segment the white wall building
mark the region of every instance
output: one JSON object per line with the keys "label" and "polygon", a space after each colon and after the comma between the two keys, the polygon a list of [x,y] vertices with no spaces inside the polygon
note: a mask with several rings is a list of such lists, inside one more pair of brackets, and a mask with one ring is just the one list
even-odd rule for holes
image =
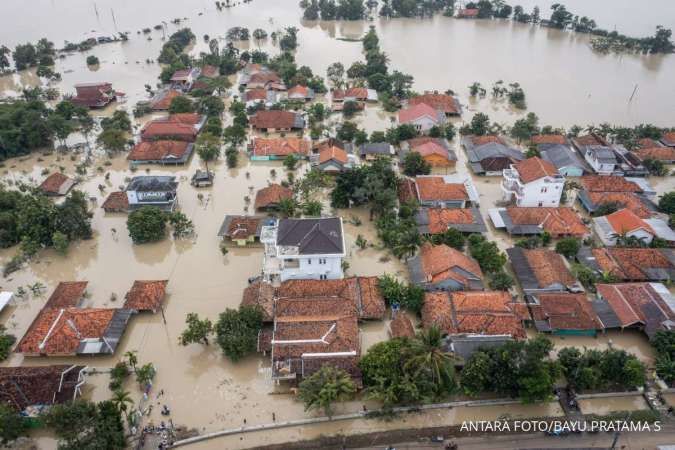
{"label": "white wall building", "polygon": [[280,219],[276,225],[263,227],[261,233],[261,241],[265,246],[265,254],[263,268],[263,275],[266,280],[278,279],[283,282],[292,279],[343,279],[342,261],[345,255],[345,248],[342,218],[318,218],[316,219]]}
{"label": "white wall building", "polygon": [[558,207],[563,190],[565,179],[552,164],[537,157],[523,160],[503,171],[503,179],[501,187],[503,192],[505,201],[513,201],[518,207]]}

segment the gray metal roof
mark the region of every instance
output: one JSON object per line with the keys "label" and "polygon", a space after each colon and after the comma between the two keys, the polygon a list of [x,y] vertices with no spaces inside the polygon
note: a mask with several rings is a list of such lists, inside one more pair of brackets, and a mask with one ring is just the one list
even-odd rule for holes
{"label": "gray metal roof", "polygon": [[592,306],[596,314],[606,329],[613,328],[617,328],[621,327],[621,323],[611,307],[608,302],[602,299],[597,298],[593,298],[591,301]]}
{"label": "gray metal roof", "polygon": [[386,143],[370,143],[364,144],[359,147],[359,151],[360,155],[378,154],[387,155],[391,155],[391,144],[384,142]]}
{"label": "gray metal roof", "polygon": [[479,162],[489,157],[504,156],[518,160],[524,160],[524,155],[520,151],[501,144],[492,142],[487,144],[467,149],[467,154],[470,162]]}
{"label": "gray metal roof", "polygon": [[453,335],[448,337],[446,347],[448,350],[453,352],[463,360],[466,361],[477,351],[484,348],[493,348],[501,346],[508,342],[514,340],[509,336],[472,335]]}
{"label": "gray metal roof", "polygon": [[609,147],[603,146],[585,146],[585,153],[589,150],[595,154],[595,158],[600,162],[606,164],[617,164],[617,159],[613,149]]}
{"label": "gray metal roof", "polygon": [[407,263],[410,275],[410,279],[412,283],[417,284],[421,284],[427,282],[423,269],[420,255],[416,255],[414,258],[409,259]]}
{"label": "gray metal roof", "polygon": [[283,246],[298,247],[298,254],[302,255],[323,254],[340,254],[344,253],[342,224],[340,218],[319,218],[315,219],[281,219],[278,224],[277,241],[277,246]]}
{"label": "gray metal roof", "polygon": [[175,192],[178,185],[174,176],[135,176],[129,183],[126,190],[129,191],[141,191],[164,192]]}
{"label": "gray metal roof", "polygon": [[539,235],[543,233],[543,228],[537,225],[525,224],[526,225],[518,224],[514,224],[508,213],[508,210],[505,208],[498,211],[501,218],[505,226],[508,233],[512,235]]}
{"label": "gray metal roof", "polygon": [[549,162],[559,169],[567,167],[577,167],[587,172],[588,172],[588,169],[576,152],[569,145],[553,144],[546,144],[538,146],[542,159]]}

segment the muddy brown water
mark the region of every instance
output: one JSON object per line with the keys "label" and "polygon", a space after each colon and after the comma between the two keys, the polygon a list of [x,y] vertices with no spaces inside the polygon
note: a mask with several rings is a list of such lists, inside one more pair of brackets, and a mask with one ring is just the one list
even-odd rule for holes
{"label": "muddy brown water", "polygon": [[[225,308],[238,306],[246,280],[260,272],[261,249],[232,249],[226,257],[219,252],[216,234],[225,213],[246,213],[246,195],[253,199],[254,191],[286,176],[281,163],[250,162],[242,155],[238,169],[228,169],[222,161],[212,166],[217,178],[212,189],[196,190],[187,181],[201,163],[195,156],[186,167],[142,166],[133,174],[122,156],[111,158],[99,157],[79,186],[92,200],[94,239],[72,245],[66,257],[47,250],[26,268],[0,281],[0,289],[11,290],[39,281],[47,287],[44,295],[20,300],[0,314],[0,321],[20,338],[59,281],[89,280],[87,306],[116,306],[135,279],[170,279],[164,323],[160,314],[134,316],[116,355],[109,357],[29,359],[15,354],[2,365],[76,363],[104,369],[113,366],[127,350],[138,350],[140,362],[153,362],[158,369],[152,400],[156,405],[150,419],[159,423],[161,403],[171,406],[173,421],[205,432],[251,424],[270,423],[274,412],[278,421],[306,417],[301,404],[288,395],[275,394],[267,358],[251,357],[235,365],[225,359],[215,345],[181,347],[176,343],[188,311],[215,319]],[[629,124],[651,121],[665,126],[674,116],[675,87],[666,81],[673,72],[675,57],[600,56],[590,51],[584,37],[501,22],[470,22],[438,17],[430,20],[374,20],[384,49],[390,56],[393,67],[414,74],[417,90],[455,88],[470,111],[486,111],[495,119],[509,123],[521,115],[498,101],[467,101],[467,86],[476,79],[487,85],[499,78],[524,84],[530,106],[544,121],[558,125],[606,121]],[[228,27],[240,25],[272,31],[291,24],[300,27],[298,61],[323,75],[328,64],[338,60],[347,65],[362,57],[360,44],[334,39],[338,37],[358,38],[367,30],[367,22],[302,23],[295,1],[259,0],[218,13],[211,2],[98,1],[99,20],[91,2],[83,0],[61,1],[37,0],[29,10],[18,0],[1,1],[0,43],[10,45],[46,36],[58,43],[114,32],[109,8],[114,8],[118,29],[133,31],[129,43],[106,45],[57,61],[64,80],[54,86],[68,93],[76,82],[106,80],[129,95],[128,103],[92,113],[95,117],[109,115],[117,107],[127,108],[146,97],[143,84],[155,85],[160,66],[144,62],[156,58],[162,43],[160,31],[151,32],[152,41],[134,31],[174,17],[185,17],[198,38],[193,55],[206,48],[201,36],[223,37]],[[180,208],[193,220],[198,234],[191,239],[133,246],[127,234],[124,214],[106,214],[99,208],[108,193],[125,184],[125,179],[143,173],[176,175],[180,179],[179,198]],[[341,432],[353,432],[408,425],[421,426],[511,414],[527,416],[559,415],[555,406],[534,407],[517,405],[505,407],[459,408],[450,413],[428,412],[389,423],[357,421],[285,430],[227,439],[226,448],[236,448]],[[333,212],[344,217],[350,274],[367,275],[393,274],[405,280],[405,265],[378,248],[376,233],[364,209]],[[63,169],[72,177],[81,155],[71,162],[69,154],[35,155],[6,161],[0,171],[2,181],[40,183],[43,172]],[[600,346],[614,345],[631,351],[648,362],[654,357],[645,337],[636,333],[609,333],[598,338],[555,338],[556,348],[567,345]],[[369,132],[388,128],[394,116],[370,105],[354,119]],[[499,178],[472,178],[480,194],[482,215],[501,198]],[[1,95],[15,95],[24,87],[41,83],[32,70],[0,78]],[[363,324],[361,340],[364,350],[387,337],[387,321]],[[108,399],[108,375],[91,375],[84,395],[94,400]],[[612,9],[606,22],[636,27],[637,32],[650,32]],[[464,152],[453,142],[459,159],[455,175],[460,179],[470,177]],[[652,180],[660,194],[674,188],[672,177]],[[491,229],[489,234],[504,250],[512,245],[512,239]],[[97,70],[86,68],[85,57],[95,53],[103,63]],[[361,401],[339,405],[337,413],[361,410]],[[359,234],[375,245],[360,251],[353,243]],[[38,434],[40,448],[54,448],[53,437]],[[635,83],[640,84],[637,99],[628,107],[625,101]],[[5,264],[17,249],[0,250],[0,266]],[[269,41],[242,45],[275,51]],[[137,401],[141,395],[133,379],[126,386]],[[673,4],[665,2],[648,10],[667,11]],[[639,8],[621,0],[621,12]],[[353,215],[362,221],[359,227],[348,222]],[[167,393],[160,400],[153,397],[161,388]],[[600,11],[587,12],[601,22]],[[68,144],[82,139],[73,135]],[[168,24],[169,33],[178,27]]]}
{"label": "muddy brown water", "polygon": [[644,397],[640,394],[633,394],[624,396],[603,398],[583,399],[578,400],[580,410],[584,414],[589,414],[606,415],[614,412],[642,410],[650,409]]}

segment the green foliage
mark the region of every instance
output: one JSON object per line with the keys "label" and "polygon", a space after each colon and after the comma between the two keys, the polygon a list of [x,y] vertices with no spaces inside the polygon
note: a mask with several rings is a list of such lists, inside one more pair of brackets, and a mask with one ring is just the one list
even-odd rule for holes
{"label": "green foliage", "polygon": [[92,66],[96,65],[99,65],[100,63],[99,59],[94,55],[89,55],[86,59],[87,66],[88,65]]}
{"label": "green foliage", "polygon": [[431,240],[434,245],[438,245],[443,244],[461,251],[463,250],[465,245],[466,239],[463,233],[453,228],[448,228],[447,230],[440,234],[433,235]]}
{"label": "green foliage", "polygon": [[487,241],[483,235],[473,234],[469,238],[469,249],[472,257],[477,260],[482,270],[487,273],[495,273],[501,270],[506,262],[506,255],[500,251],[495,242]]}
{"label": "green foliage", "polygon": [[569,348],[560,349],[558,358],[565,376],[570,384],[579,390],[616,390],[621,391],[642,386],[645,382],[645,367],[636,357],[622,350],[608,349],[602,351],[590,349],[582,352],[576,348]]}
{"label": "green foliage", "polygon": [[162,50],[158,58],[158,62],[164,64],[173,64],[177,61],[178,57],[194,38],[196,37],[189,28],[184,28],[172,34],[167,42],[163,45]]}
{"label": "green foliage", "polygon": [[642,161],[645,167],[649,172],[652,175],[660,177],[664,177],[668,175],[668,169],[666,165],[661,161],[647,158]]}
{"label": "green foliage", "polygon": [[35,149],[48,146],[51,141],[53,131],[49,126],[47,119],[49,112],[45,103],[37,99],[32,100],[19,100],[11,102],[0,103],[0,161],[12,157],[26,154]]}
{"label": "green foliage", "polygon": [[168,214],[168,220],[171,225],[173,229],[173,233],[172,233],[175,238],[179,238],[189,236],[194,233],[194,225],[191,220],[187,218],[185,214],[179,211],[175,211]]}
{"label": "green foliage", "polygon": [[128,141],[126,134],[124,131],[112,128],[114,129],[106,129],[101,132],[98,137],[96,141],[98,145],[111,152],[118,152],[123,151],[127,147]]}
{"label": "green foliage", "polygon": [[12,347],[16,341],[16,339],[14,335],[6,333],[6,329],[4,325],[0,325],[0,361],[3,361],[9,357],[10,353]]}
{"label": "green foliage", "polygon": [[53,429],[59,439],[58,450],[123,450],[127,445],[120,411],[112,401],[105,401],[98,404],[79,399],[69,403],[57,404],[50,408],[43,418],[46,425]]}
{"label": "green foliage", "polygon": [[222,99],[218,97],[214,96],[205,96],[200,99],[197,105],[197,111],[201,114],[203,114],[209,117],[220,117],[224,110],[225,106]]}
{"label": "green foliage", "polygon": [[460,131],[461,134],[466,135],[473,135],[480,136],[488,134],[490,131],[490,122],[489,118],[486,114],[482,113],[476,113],[473,117],[470,123],[464,126]]}
{"label": "green foliage", "polygon": [[411,139],[416,137],[420,134],[413,124],[403,124],[391,128],[386,131],[386,141],[392,144],[396,145],[402,141]]}
{"label": "green foliage", "polygon": [[152,363],[148,363],[139,367],[135,367],[136,381],[143,390],[153,380],[156,374],[156,369]]}
{"label": "green foliage", "polygon": [[675,332],[667,330],[661,330],[656,332],[651,341],[652,346],[656,349],[656,372],[659,377],[671,387],[675,382]]}
{"label": "green foliage", "polygon": [[169,114],[190,113],[195,112],[195,107],[192,101],[188,97],[180,95],[172,99],[168,110]]}
{"label": "green foliage", "polygon": [[323,409],[327,416],[332,417],[332,405],[337,401],[344,401],[352,397],[356,391],[356,387],[348,373],[342,369],[336,368],[329,365],[323,365],[320,369],[305,379],[299,384],[298,397],[304,403],[306,411],[317,409]]}
{"label": "green foliage", "polygon": [[610,201],[601,204],[592,214],[594,217],[598,217],[608,215],[613,213],[625,207],[623,204],[617,201]]}
{"label": "green foliage", "polygon": [[320,217],[323,207],[320,201],[309,201],[302,206],[303,214],[307,217]]}
{"label": "green foliage", "polygon": [[578,252],[581,246],[581,243],[579,239],[571,237],[561,239],[556,243],[555,250],[556,252],[570,259],[574,258]]}
{"label": "green foliage", "polygon": [[132,132],[132,125],[131,120],[126,110],[116,110],[111,117],[107,117],[101,120],[101,126],[103,130],[115,129],[127,132]]}
{"label": "green foliage", "polygon": [[291,171],[295,170],[299,159],[295,154],[288,154],[284,159],[283,163],[286,169],[290,171]]}
{"label": "green foliage", "polygon": [[378,285],[385,301],[388,305],[392,305],[396,304],[417,314],[420,314],[424,300],[424,290],[420,287],[411,283],[405,284],[390,275],[386,274],[379,278]]}
{"label": "green foliage", "polygon": [[67,236],[63,233],[57,230],[52,236],[52,240],[54,248],[59,254],[64,255],[67,253],[69,245],[69,241]]}
{"label": "green foliage", "polygon": [[197,153],[200,158],[204,163],[208,173],[208,163],[219,158],[221,150],[220,141],[215,135],[203,132],[199,136],[195,144]]}
{"label": "green foliage", "polygon": [[405,157],[403,162],[405,175],[412,177],[419,175],[427,175],[431,173],[431,165],[424,159],[420,153],[414,151],[410,151]]}
{"label": "green foliage", "polygon": [[124,381],[129,375],[130,373],[128,364],[124,361],[120,361],[111,369],[110,376],[109,390],[114,391],[121,389]]}
{"label": "green foliage", "polygon": [[661,196],[659,200],[658,205],[660,210],[667,214],[675,214],[675,191],[671,191]]}
{"label": "green foliage", "polygon": [[492,276],[490,283],[490,287],[495,290],[507,291],[514,285],[514,281],[512,277],[507,273],[502,270]]}
{"label": "green foliage", "polygon": [[18,438],[27,434],[28,430],[28,422],[19,413],[3,402],[4,403],[0,403],[0,443],[4,445],[10,443]]}
{"label": "green foliage", "polygon": [[234,362],[238,361],[249,354],[256,351],[258,333],[262,326],[263,313],[258,307],[245,306],[241,306],[239,310],[229,309],[219,315],[219,319],[215,326],[216,339],[223,352],[228,358]]}
{"label": "green foliage", "polygon": [[209,336],[213,331],[213,327],[212,323],[208,318],[200,319],[196,313],[189,313],[186,317],[186,322],[187,328],[182,333],[179,339],[180,344],[184,346],[188,345],[191,343],[202,343],[205,345],[209,345]]}
{"label": "green foliage", "polygon": [[127,228],[132,239],[135,244],[140,244],[158,241],[163,239],[166,235],[166,230],[167,214],[159,208],[152,206],[144,206],[132,212],[128,215],[127,224]]}
{"label": "green foliage", "polygon": [[345,118],[349,119],[353,117],[356,113],[360,111],[360,108],[358,103],[354,101],[346,101],[343,103],[343,107],[342,112]]}

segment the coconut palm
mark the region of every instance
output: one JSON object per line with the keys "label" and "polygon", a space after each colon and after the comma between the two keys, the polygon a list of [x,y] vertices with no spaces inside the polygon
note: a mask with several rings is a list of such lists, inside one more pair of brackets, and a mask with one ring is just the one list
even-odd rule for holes
{"label": "coconut palm", "polygon": [[130,396],[129,392],[119,389],[114,391],[113,395],[111,399],[112,403],[116,406],[119,411],[123,413],[128,421],[128,405],[133,405],[133,401]]}
{"label": "coconut palm", "polygon": [[411,343],[409,356],[404,367],[406,371],[416,378],[424,376],[430,377],[430,381],[437,387],[437,393],[447,393],[452,391],[456,384],[456,377],[454,368],[453,359],[442,347],[443,342],[441,330],[436,325],[432,325],[431,327],[418,333]]}
{"label": "coconut palm", "polygon": [[323,367],[300,383],[298,395],[300,399],[304,402],[306,411],[322,408],[328,417],[332,417],[332,404],[337,401],[343,401],[348,399],[355,393],[356,388],[349,374],[345,371],[325,364]]}

